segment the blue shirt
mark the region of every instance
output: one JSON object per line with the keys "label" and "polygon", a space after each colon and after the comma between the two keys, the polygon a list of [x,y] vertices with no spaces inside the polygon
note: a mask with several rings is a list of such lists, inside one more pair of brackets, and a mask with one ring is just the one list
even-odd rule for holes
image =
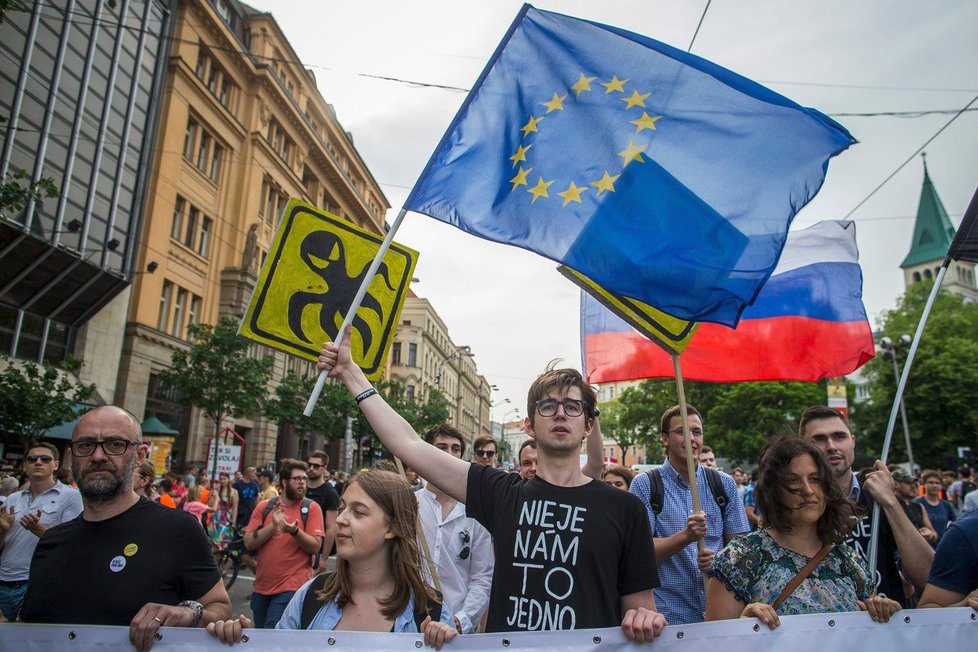
{"label": "blue shirt", "polygon": [[[275,629],[301,630],[301,619],[303,600],[313,580],[309,580],[293,595]],[[307,630],[333,631],[342,616],[342,610],[335,597],[322,606],[313,618]],[[419,633],[414,617],[414,599],[412,594],[403,612],[396,617],[391,631],[397,633]],[[448,624],[452,624],[453,615],[443,604],[439,621]]]}
{"label": "blue shirt", "polygon": [[[657,608],[671,625],[702,622],[705,614],[705,595],[703,577],[697,565],[697,544],[693,542],[669,558],[658,562],[661,586],[654,591]],[[685,529],[688,516],[694,513],[690,488],[667,459],[660,468],[664,491],[662,512],[657,516],[653,513],[650,503],[650,482],[646,472],[633,478],[630,491],[641,499],[646,508],[654,538],[665,538]],[[747,533],[750,529],[742,501],[732,499],[728,501],[725,518],[713,497],[704,469],[699,465],[696,474],[702,512],[706,514],[707,530],[706,547],[716,552],[725,546],[724,536]],[[737,498],[736,485],[732,477],[720,472],[727,497]]]}

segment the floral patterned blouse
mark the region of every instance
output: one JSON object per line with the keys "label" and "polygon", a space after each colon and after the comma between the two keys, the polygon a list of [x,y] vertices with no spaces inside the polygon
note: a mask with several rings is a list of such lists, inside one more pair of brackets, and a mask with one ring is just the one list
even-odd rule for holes
{"label": "floral patterned blouse", "polygon": [[[716,554],[709,574],[722,582],[743,603],[773,603],[788,583],[811,559],[781,546],[764,530],[757,530],[736,538]],[[784,615],[858,611],[857,600],[865,600],[872,592],[868,566],[853,547],[846,545],[836,545],[814,570],[777,609],[777,614]]]}

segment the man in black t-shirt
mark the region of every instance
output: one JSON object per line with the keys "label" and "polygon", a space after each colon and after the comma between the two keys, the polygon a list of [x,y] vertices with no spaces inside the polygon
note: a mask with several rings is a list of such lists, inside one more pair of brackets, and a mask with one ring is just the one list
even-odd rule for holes
{"label": "man in black t-shirt", "polygon": [[[323,450],[315,450],[307,456],[308,469],[307,473],[309,478],[306,489],[306,496],[319,504],[322,510],[324,521],[324,533],[322,551],[323,558],[330,556],[333,547],[336,530],[336,521],[339,505],[339,496],[337,492],[325,479],[328,470],[329,456]],[[322,560],[320,568],[325,568],[325,564]]]}
{"label": "man in black t-shirt", "polygon": [[50,529],[39,541],[32,561],[30,579],[20,617],[24,622],[117,625],[130,627],[130,640],[138,650],[149,650],[160,627],[198,627],[230,617],[230,601],[203,530],[190,514],[158,505],[138,496],[133,489],[134,469],[146,458],[147,446],[142,443],[140,423],[132,414],[116,406],[101,406],[86,413],[75,426],[69,446],[72,453],[72,469],[85,506],[80,517]]}
{"label": "man in black t-shirt", "polygon": [[423,441],[406,421],[377,394],[350,355],[350,341],[348,332],[340,347],[328,342],[321,352],[319,367],[343,382],[386,447],[448,495],[467,505],[467,513],[493,533],[496,559],[486,631],[530,631],[608,627],[620,624],[626,637],[639,643],[653,640],[667,623],[656,609],[652,590],[659,584],[648,520],[638,497],[614,489],[581,473],[579,454],[582,443],[596,426],[596,394],[575,369],[548,370],[532,384],[528,396],[526,431],[538,444],[538,474],[529,481],[493,468],[467,463]]}
{"label": "man in black t-shirt", "polygon": [[237,490],[239,500],[238,507],[237,526],[244,529],[248,524],[255,507],[258,495],[261,489],[257,479],[255,466],[250,466],[246,468],[244,476],[233,484],[233,488]]}

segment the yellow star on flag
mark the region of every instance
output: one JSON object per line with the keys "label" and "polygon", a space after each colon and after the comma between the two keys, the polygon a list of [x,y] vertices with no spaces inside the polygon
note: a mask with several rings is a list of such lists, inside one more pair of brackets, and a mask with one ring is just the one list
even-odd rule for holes
{"label": "yellow star on flag", "polygon": [[647,149],[648,145],[637,146],[633,141],[629,141],[628,148],[618,153],[623,159],[623,168],[628,165],[632,161],[637,161],[641,163],[645,163],[641,153]]}
{"label": "yellow star on flag", "polygon": [[548,188],[555,182],[553,181],[545,182],[542,177],[539,177],[537,184],[533,187],[526,190],[533,195],[533,199],[531,200],[531,204],[541,197],[549,198]]}
{"label": "yellow star on flag", "polygon": [[655,124],[662,116],[651,117],[645,111],[640,119],[629,121],[632,124],[636,125],[636,133],[641,133],[644,129],[656,130]]}
{"label": "yellow star on flag", "polygon": [[511,191],[516,189],[520,185],[528,185],[527,179],[527,175],[532,171],[532,168],[525,169],[521,166],[515,177],[513,177],[509,182],[514,185]]}
{"label": "yellow star on flag", "polygon": [[569,187],[565,191],[557,193],[557,194],[564,199],[562,207],[566,207],[571,202],[582,203],[580,195],[583,191],[589,190],[585,187],[579,187],[571,180]]}
{"label": "yellow star on flag", "polygon": [[599,84],[606,88],[606,94],[609,94],[613,92],[624,92],[624,84],[630,80],[619,80],[615,74],[609,82],[603,82]]}
{"label": "yellow star on flag", "polygon": [[513,161],[513,168],[520,162],[526,162],[526,154],[531,147],[532,149],[532,144],[524,147],[520,144],[516,153],[509,158],[509,160]]}
{"label": "yellow star on flag", "polygon": [[557,110],[563,110],[562,102],[566,99],[567,95],[559,96],[554,92],[553,98],[548,102],[541,103],[543,106],[547,107],[547,113]]}
{"label": "yellow star on flag", "polygon": [[530,116],[528,122],[521,129],[524,138],[528,136],[532,132],[539,132],[537,127],[540,121],[542,121],[543,117],[537,118]]}
{"label": "yellow star on flag", "polygon": [[644,102],[652,93],[639,94],[638,90],[634,90],[632,95],[627,98],[620,98],[620,100],[626,103],[626,110],[636,106],[646,107]]}
{"label": "yellow star on flag", "polygon": [[591,91],[590,83],[596,79],[596,77],[586,77],[582,72],[580,77],[576,83],[570,89],[576,91],[576,97],[579,98],[581,93],[585,91]]}
{"label": "yellow star on flag", "polygon": [[602,178],[591,184],[597,188],[596,195],[600,196],[604,191],[615,192],[614,184],[620,176],[620,174],[613,176],[611,176],[606,169]]}

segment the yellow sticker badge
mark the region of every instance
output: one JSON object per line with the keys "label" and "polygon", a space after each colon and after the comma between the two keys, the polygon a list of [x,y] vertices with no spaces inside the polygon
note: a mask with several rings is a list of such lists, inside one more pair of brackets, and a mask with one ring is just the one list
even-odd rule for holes
{"label": "yellow sticker badge", "polygon": [[687,347],[699,324],[674,317],[643,302],[614,293],[600,286],[589,278],[566,266],[560,265],[558,271],[596,299],[608,309],[620,317],[638,331],[669,353],[680,354]]}
{"label": "yellow sticker badge", "polygon": [[123,552],[126,557],[131,557],[135,555],[138,551],[138,546],[134,543],[130,543],[125,546]]}
{"label": "yellow sticker badge", "polygon": [[[335,339],[345,316],[383,240],[381,236],[293,198],[287,206],[239,329],[241,335],[276,349],[317,362],[322,343]],[[417,252],[392,242],[352,322],[352,348],[354,360],[372,382],[380,379],[417,260]]]}

